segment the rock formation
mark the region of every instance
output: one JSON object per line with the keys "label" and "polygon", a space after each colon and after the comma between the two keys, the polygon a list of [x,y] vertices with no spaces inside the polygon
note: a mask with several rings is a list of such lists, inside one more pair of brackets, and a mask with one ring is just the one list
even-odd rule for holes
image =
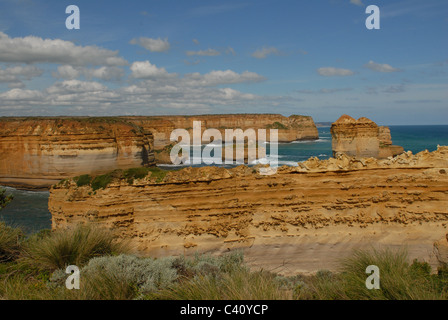
{"label": "rock formation", "polygon": [[101,174],[118,168],[122,169],[154,164],[154,160],[152,144],[153,139],[151,133],[143,131],[135,125],[119,119],[75,118],[71,119],[42,118],[24,119],[16,119],[11,118],[0,121],[0,184],[18,187],[37,188],[43,188],[48,187],[64,178],[84,174]]}
{"label": "rock formation", "polygon": [[139,179],[120,178],[120,174],[103,189],[93,190],[90,185],[78,186],[75,179],[68,179],[52,187],[49,202],[53,228],[62,228],[78,222],[89,221],[106,225],[116,230],[124,237],[130,239],[140,252],[153,256],[192,254],[199,252],[221,253],[238,248],[242,248],[248,261],[252,266],[287,274],[302,272],[314,272],[320,269],[334,270],[342,257],[350,255],[353,249],[367,249],[372,246],[407,247],[410,257],[435,262],[432,252],[433,243],[447,232],[448,214],[448,147],[439,147],[436,151],[414,154],[408,152],[389,159],[362,158],[358,159],[341,154],[327,160],[312,158],[296,167],[280,167],[277,174],[270,176],[257,174],[258,167],[240,166],[230,170],[220,167],[185,168],[179,171],[157,171]]}
{"label": "rock formation", "polygon": [[[151,117],[114,117],[92,118],[87,117],[31,118],[0,118],[0,184],[17,187],[36,188],[45,188],[64,178],[84,174],[99,174],[116,169],[123,169],[158,163],[170,163],[169,154],[170,137],[172,130],[180,128],[192,131],[193,121],[201,121],[202,129],[213,128],[223,132],[227,129],[278,129],[279,141],[288,141],[314,139],[318,139],[318,131],[311,116],[290,116],[254,114],[234,115],[173,116]],[[154,148],[156,152],[156,163],[154,159]],[[269,130],[267,130],[267,139],[269,139]]]}
{"label": "rock formation", "polygon": [[398,146],[393,147],[389,127],[380,127],[374,122],[368,118],[362,117],[357,120],[347,115],[343,115],[335,122],[331,126],[332,141],[333,157],[338,153],[342,153],[359,158],[365,157],[386,158],[400,154],[404,151],[402,147]]}
{"label": "rock formation", "polygon": [[[174,116],[134,117],[125,117],[125,119],[134,123],[151,132],[154,137],[154,146],[155,150],[162,149],[171,143],[170,139],[170,135],[173,130],[178,128],[188,130],[192,137],[193,121],[201,121],[201,127],[202,131],[209,128],[218,129],[224,138],[225,129],[240,129],[245,130],[250,128],[255,130],[262,129],[278,129],[278,138],[279,142],[290,142],[298,140],[315,140],[319,138],[318,131],[312,117],[308,116],[293,115],[288,118],[278,114],[225,114],[223,115]],[[269,141],[269,130],[267,130],[267,138]]]}

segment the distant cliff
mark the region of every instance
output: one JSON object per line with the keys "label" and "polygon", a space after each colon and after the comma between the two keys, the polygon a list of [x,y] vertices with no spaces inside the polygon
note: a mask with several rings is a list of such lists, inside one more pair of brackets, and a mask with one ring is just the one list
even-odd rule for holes
{"label": "distant cliff", "polygon": [[[84,174],[100,174],[111,170],[153,165],[170,161],[169,155],[170,135],[174,129],[185,129],[192,132],[193,121],[201,121],[203,131],[208,128],[218,129],[224,134],[225,129],[278,129],[279,141],[288,142],[299,140],[318,139],[317,129],[312,118],[308,116],[292,116],[288,117],[272,114],[233,114],[231,115],[170,116],[136,117],[68,117],[48,118],[44,117],[28,118],[0,118],[0,184],[19,187],[34,188],[48,187],[63,178]],[[269,130],[267,130],[267,139],[269,139]]]}
{"label": "distant cliff", "polygon": [[[272,176],[259,175],[257,167],[240,166],[229,170],[221,167],[185,168],[179,171],[166,171],[150,168],[140,173],[123,171],[110,173],[107,183],[100,185],[87,182],[80,183],[80,178],[66,179],[50,189],[49,209],[52,214],[53,228],[63,228],[75,223],[88,221],[105,225],[119,232],[122,237],[130,239],[140,252],[154,256],[193,254],[197,252],[221,253],[238,248],[243,249],[249,264],[283,273],[312,272],[322,269],[335,269],[340,258],[351,254],[353,249],[367,249],[374,245],[397,247],[406,245],[411,258],[430,261],[433,243],[446,233],[448,222],[448,147],[441,147],[432,153],[422,152],[416,155],[408,152],[390,159],[361,158],[357,159],[342,154],[327,160],[312,158],[294,167],[282,167]],[[96,181],[106,181],[100,177]]]}
{"label": "distant cliff", "polygon": [[[201,121],[201,125],[202,131],[211,128],[219,130],[224,138],[225,129],[240,129],[245,130],[251,128],[256,130],[261,129],[278,129],[278,136],[279,142],[290,142],[298,140],[315,140],[319,138],[318,131],[312,117],[308,116],[294,115],[287,117],[277,114],[224,114],[220,115],[177,116],[131,117],[123,117],[127,120],[140,126],[154,135],[154,147],[156,150],[161,149],[170,144],[170,134],[175,129],[187,129],[192,137],[193,121]],[[267,138],[269,141],[269,130],[267,130]]]}
{"label": "distant cliff", "polygon": [[400,146],[393,146],[389,127],[380,127],[370,119],[363,117],[356,120],[348,115],[344,115],[331,125],[332,143],[333,155],[340,153],[359,158],[364,157],[385,158],[401,154],[405,150]]}
{"label": "distant cliff", "polygon": [[64,178],[81,174],[98,174],[120,168],[128,168],[154,164],[151,132],[145,132],[135,125],[119,119],[111,118],[22,118],[9,118],[0,120],[0,184],[19,187],[36,188],[48,187]]}

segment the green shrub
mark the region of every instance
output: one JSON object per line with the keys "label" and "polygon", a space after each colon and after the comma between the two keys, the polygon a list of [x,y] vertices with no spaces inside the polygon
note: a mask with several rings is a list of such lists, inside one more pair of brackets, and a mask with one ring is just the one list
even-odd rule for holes
{"label": "green shrub", "polygon": [[274,122],[274,123],[267,125],[266,124],[266,129],[288,129],[288,127],[283,124],[279,122]]}
{"label": "green shrub", "polygon": [[[407,252],[403,250],[394,251],[387,249],[380,250],[374,249],[370,251],[365,251],[357,250],[349,257],[343,260],[341,264],[341,273],[322,276],[323,274],[312,276],[307,282],[307,290],[300,291],[299,298],[306,299],[320,299],[373,300],[406,300],[447,299],[447,294],[438,289],[437,279],[430,276],[430,267],[425,263],[420,263],[416,261],[411,265],[408,262]],[[380,271],[380,289],[367,289],[365,282],[368,276],[365,269],[370,265],[374,265],[378,267]]]}
{"label": "green shrub", "polygon": [[147,176],[150,171],[150,169],[146,167],[140,167],[138,168],[133,168],[126,170],[123,173],[123,177],[128,180],[126,181],[130,184],[132,184],[135,178],[136,179],[141,179]]}
{"label": "green shrub", "polygon": [[77,186],[80,187],[86,185],[90,185],[92,178],[90,175],[86,174],[84,175],[82,175],[76,178],[75,179]]}
{"label": "green shrub", "polygon": [[6,190],[2,188],[0,188],[0,210],[6,206],[9,202],[13,200],[13,195],[6,195]]}
{"label": "green shrub", "polygon": [[84,224],[80,224],[69,228],[54,231],[48,235],[39,237],[33,236],[24,243],[20,262],[34,269],[52,271],[63,268],[69,265],[76,265],[80,267],[94,257],[124,253],[129,252],[130,248],[125,242],[117,240],[112,231],[95,225]]}
{"label": "green shrub", "polygon": [[169,288],[161,291],[158,296],[159,299],[180,300],[269,300],[287,299],[287,295],[285,291],[281,290],[280,285],[271,274],[262,271],[252,272],[247,268],[242,268],[232,269],[232,271],[219,274],[200,274],[188,280],[180,281]]}
{"label": "green shrub", "polygon": [[97,176],[92,180],[91,185],[93,191],[106,188],[108,184],[112,181],[112,177],[110,173],[102,175],[98,176]]}
{"label": "green shrub", "polygon": [[[89,284],[85,289],[88,296],[92,296],[96,299],[104,299],[111,295],[108,288],[113,289],[113,285],[109,283],[112,279],[117,282],[120,290],[125,288],[128,293],[132,291],[133,297],[145,295],[150,295],[161,289],[165,288],[172,284],[178,277],[177,271],[172,267],[173,257],[166,257],[158,259],[148,258],[141,258],[131,255],[121,255],[117,256],[108,256],[93,258],[89,262],[81,271],[82,277],[93,284],[96,287],[102,287],[105,281],[104,288],[101,292],[93,293],[89,293]],[[132,287],[131,291],[127,290]]]}
{"label": "green shrub", "polygon": [[15,258],[19,253],[21,243],[24,238],[24,232],[20,228],[16,228],[9,226],[7,226],[4,222],[0,222],[0,262],[4,262],[9,261]]}
{"label": "green shrub", "polygon": [[151,179],[152,177],[156,178],[156,182],[162,182],[165,177],[167,173],[167,171],[159,168],[157,167],[152,167],[147,169],[151,172]]}

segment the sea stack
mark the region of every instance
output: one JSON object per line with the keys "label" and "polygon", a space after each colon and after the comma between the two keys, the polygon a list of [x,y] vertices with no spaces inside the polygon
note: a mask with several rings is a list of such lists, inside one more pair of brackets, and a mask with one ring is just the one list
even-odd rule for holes
{"label": "sea stack", "polygon": [[372,157],[382,159],[397,155],[403,153],[404,149],[400,146],[393,146],[389,127],[379,126],[373,121],[367,118],[362,117],[357,120],[347,115],[343,115],[335,122],[331,125],[332,142],[333,158],[342,153],[348,156],[357,158]]}

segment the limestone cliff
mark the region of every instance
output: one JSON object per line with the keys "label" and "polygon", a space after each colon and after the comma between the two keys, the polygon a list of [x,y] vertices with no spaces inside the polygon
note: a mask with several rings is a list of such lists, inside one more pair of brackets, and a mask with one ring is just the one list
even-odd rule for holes
{"label": "limestone cliff", "polygon": [[[192,137],[193,121],[201,121],[201,126],[202,132],[206,129],[211,128],[219,130],[224,139],[225,129],[240,129],[245,130],[250,128],[255,130],[262,129],[278,129],[278,138],[280,142],[290,142],[298,140],[314,140],[319,138],[318,131],[312,117],[295,115],[287,117],[277,114],[224,114],[222,115],[175,116],[134,117],[125,117],[125,119],[134,123],[151,132],[154,137],[154,148],[157,150],[161,149],[170,144],[170,135],[173,130],[178,128],[188,130]],[[269,139],[269,130],[267,130],[267,139]]]}
{"label": "limestone cliff", "polygon": [[432,251],[433,243],[446,233],[448,218],[448,147],[439,147],[437,151],[414,154],[407,152],[393,158],[380,160],[373,158],[355,159],[342,154],[327,160],[312,158],[296,167],[280,167],[276,175],[266,176],[257,173],[258,167],[241,166],[230,170],[218,167],[186,168],[175,172],[155,171],[136,180],[118,176],[103,189],[93,190],[90,185],[78,186],[73,178],[54,185],[50,191],[49,208],[52,214],[53,228],[61,228],[77,222],[90,221],[106,225],[120,232],[122,236],[131,239],[140,252],[154,256],[189,254],[200,252],[220,253],[242,247],[250,265],[286,274],[301,272],[312,272],[322,269],[334,270],[338,264],[338,259],[351,254],[351,250],[379,246],[397,247],[407,245],[410,257],[434,262]]}
{"label": "limestone cliff", "polygon": [[148,132],[144,132],[136,126],[119,119],[77,118],[35,118],[31,119],[17,118],[0,119],[0,184],[20,187],[35,188],[49,187],[63,178],[84,174],[99,174],[119,168],[128,168],[154,164],[154,160],[152,144],[152,135]]}
{"label": "limestone cliff", "polygon": [[[218,129],[224,134],[225,129],[279,129],[279,141],[288,141],[312,139],[318,139],[317,129],[312,118],[305,116],[290,116],[254,114],[234,115],[169,116],[155,117],[109,117],[97,118],[93,117],[25,118],[0,118],[0,184],[19,187],[34,188],[48,187],[63,178],[84,174],[98,174],[113,170],[154,164],[154,148],[157,152],[157,159],[162,163],[170,163],[169,155],[165,151],[171,142],[170,136],[173,129],[182,128],[192,131],[193,121],[201,121],[203,131],[208,128]],[[267,130],[267,139],[269,139],[269,130]]]}
{"label": "limestone cliff", "polygon": [[366,157],[385,158],[397,155],[404,151],[402,147],[398,146],[393,146],[390,133],[390,129],[387,127],[380,127],[374,122],[368,118],[362,117],[357,120],[347,115],[343,115],[335,122],[331,125],[332,143],[332,147],[334,156],[338,153],[342,153],[359,158]]}

